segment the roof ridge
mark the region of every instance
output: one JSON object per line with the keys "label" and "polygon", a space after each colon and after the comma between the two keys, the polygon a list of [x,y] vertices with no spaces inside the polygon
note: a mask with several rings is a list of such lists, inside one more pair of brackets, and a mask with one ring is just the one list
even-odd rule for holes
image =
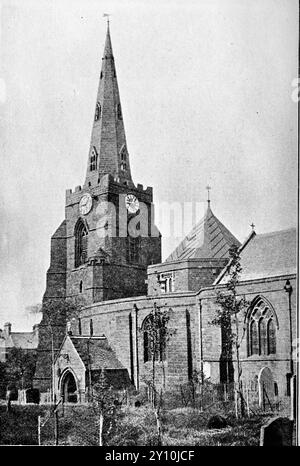
{"label": "roof ridge", "polygon": [[271,232],[259,233],[256,234],[257,237],[266,236],[272,236],[276,235],[280,233],[283,233],[291,231],[297,231],[297,227],[290,227],[290,228],[278,230],[272,231]]}

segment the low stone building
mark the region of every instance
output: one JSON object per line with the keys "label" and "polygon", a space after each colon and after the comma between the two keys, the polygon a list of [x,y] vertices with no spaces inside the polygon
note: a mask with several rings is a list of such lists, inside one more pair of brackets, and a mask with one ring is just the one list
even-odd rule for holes
{"label": "low stone building", "polygon": [[38,345],[38,325],[34,325],[32,332],[12,332],[12,324],[8,322],[4,324],[4,328],[2,331],[0,328],[0,361],[4,363],[7,359],[9,352],[12,348],[20,348],[27,352],[36,352]]}
{"label": "low stone building", "polygon": [[54,391],[57,399],[63,398],[64,402],[82,402],[89,401],[89,395],[92,388],[99,381],[102,370],[104,372],[106,384],[117,390],[123,389],[131,385],[127,369],[120,362],[117,358],[115,353],[109,345],[105,336],[74,336],[71,334],[67,334],[55,359],[53,377]]}

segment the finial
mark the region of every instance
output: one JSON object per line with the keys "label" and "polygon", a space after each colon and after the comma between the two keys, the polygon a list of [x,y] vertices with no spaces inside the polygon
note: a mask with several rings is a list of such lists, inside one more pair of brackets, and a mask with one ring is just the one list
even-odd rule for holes
{"label": "finial", "polygon": [[250,225],[252,229],[252,231],[254,231],[255,225],[252,221],[252,224]]}
{"label": "finial", "polygon": [[111,15],[111,14],[104,13],[103,16],[104,17],[108,18],[107,19],[107,26],[109,30],[110,19],[109,19]]}
{"label": "finial", "polygon": [[208,191],[208,195],[207,200],[209,206],[210,204],[210,192],[211,188],[208,184],[206,187],[207,193]]}

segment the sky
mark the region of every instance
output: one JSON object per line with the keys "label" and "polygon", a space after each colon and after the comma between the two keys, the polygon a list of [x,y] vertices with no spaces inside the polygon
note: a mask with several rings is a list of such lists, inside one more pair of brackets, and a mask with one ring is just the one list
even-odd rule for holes
{"label": "sky", "polygon": [[[105,13],[111,13],[111,34],[133,181],[153,188],[155,203],[204,203],[207,195],[206,186],[210,185],[211,206],[214,213],[241,242],[249,235],[252,221],[258,234],[296,226],[297,217],[297,103],[292,98],[298,63],[298,2],[293,0],[111,0],[21,0],[1,0],[0,5],[0,150],[1,163],[0,184],[0,328],[7,321],[12,322],[14,330],[29,330],[37,319],[27,314],[26,307],[41,302],[50,260],[50,237],[64,218],[65,190],[83,184],[84,180],[106,29]],[[181,238],[164,236],[164,225],[157,221],[163,237],[163,259],[172,252]]]}

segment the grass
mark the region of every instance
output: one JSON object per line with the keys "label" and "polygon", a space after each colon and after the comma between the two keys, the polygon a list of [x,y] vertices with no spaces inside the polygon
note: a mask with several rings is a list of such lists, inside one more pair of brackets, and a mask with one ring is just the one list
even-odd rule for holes
{"label": "grass", "polygon": [[[207,429],[206,424],[211,413],[202,413],[191,408],[171,409],[162,414],[162,433],[163,445],[204,446],[232,445],[241,446],[259,446],[260,428],[269,418],[265,415],[257,415],[250,418],[237,419],[231,414],[226,415],[229,425],[224,429]],[[157,439],[155,425],[155,417],[151,408],[145,405],[138,408],[130,407],[123,407],[117,414],[115,421],[108,417],[105,422],[104,428],[106,445],[131,446],[157,445]],[[43,416],[49,411],[49,407],[29,405],[25,406],[13,405],[11,413],[6,413],[6,406],[0,406],[0,444],[13,445],[37,445],[37,419],[39,414]],[[66,406],[64,416],[59,412],[59,445],[98,445],[98,416],[92,406],[75,406]],[[54,426],[53,417],[42,429],[41,441],[45,445],[54,445]]]}

